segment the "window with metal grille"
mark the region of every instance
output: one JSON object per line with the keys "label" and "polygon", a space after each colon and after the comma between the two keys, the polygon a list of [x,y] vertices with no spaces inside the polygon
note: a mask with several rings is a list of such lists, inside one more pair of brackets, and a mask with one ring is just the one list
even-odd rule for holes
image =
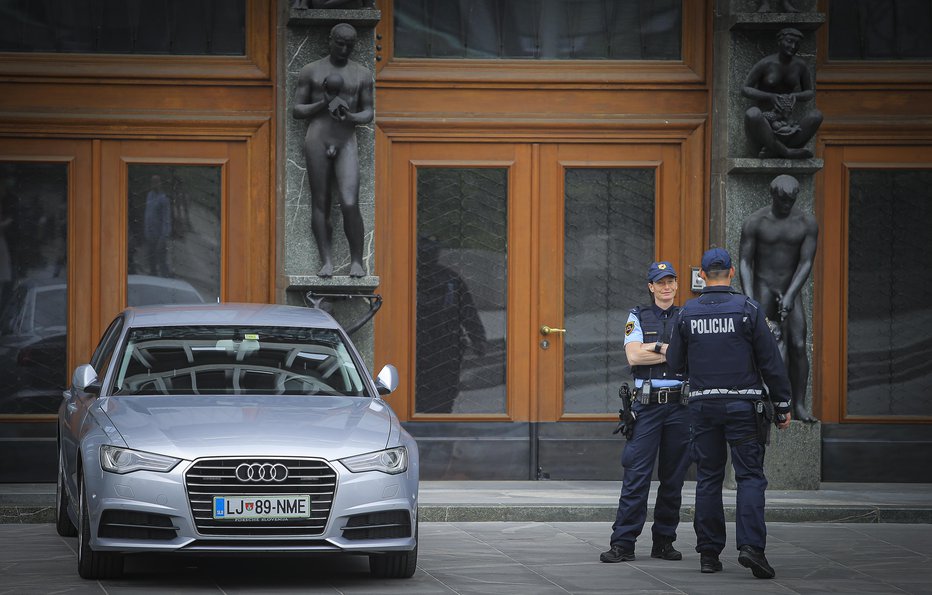
{"label": "window with metal grille", "polygon": [[927,0],[835,0],[830,3],[828,20],[829,34],[829,58],[834,60],[932,60],[932,3]]}
{"label": "window with metal grille", "polygon": [[0,3],[0,52],[25,52],[190,55],[245,55],[246,0],[6,0]]}
{"label": "window with metal grille", "polygon": [[585,60],[676,60],[681,59],[683,0],[508,0],[394,0],[394,56],[401,58]]}

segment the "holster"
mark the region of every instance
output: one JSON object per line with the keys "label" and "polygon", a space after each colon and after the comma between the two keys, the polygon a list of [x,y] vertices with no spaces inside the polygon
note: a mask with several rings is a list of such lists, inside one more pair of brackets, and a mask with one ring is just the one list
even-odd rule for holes
{"label": "holster", "polygon": [[619,397],[622,401],[622,409],[619,410],[619,423],[612,434],[622,433],[629,441],[633,435],[634,426],[636,421],[636,416],[631,407],[632,396],[629,387],[627,383],[623,383],[619,388]]}
{"label": "holster", "polygon": [[767,400],[758,400],[754,402],[755,410],[755,416],[758,442],[763,445],[770,445],[770,428],[773,421],[773,411],[772,404]]}

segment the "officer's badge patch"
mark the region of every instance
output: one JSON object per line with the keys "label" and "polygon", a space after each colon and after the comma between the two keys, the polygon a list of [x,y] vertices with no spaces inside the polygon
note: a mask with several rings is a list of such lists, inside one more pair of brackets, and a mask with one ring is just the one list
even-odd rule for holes
{"label": "officer's badge patch", "polygon": [[667,269],[667,265],[663,263],[659,263],[661,264],[658,264],[658,269],[663,270]]}
{"label": "officer's badge patch", "polygon": [[633,331],[635,327],[635,323],[632,321],[628,321],[625,327],[625,334],[626,336],[630,335]]}

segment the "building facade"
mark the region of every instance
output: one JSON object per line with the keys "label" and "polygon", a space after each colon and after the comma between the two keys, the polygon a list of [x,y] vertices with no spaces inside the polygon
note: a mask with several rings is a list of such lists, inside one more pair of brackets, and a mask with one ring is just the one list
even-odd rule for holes
{"label": "building facade", "polygon": [[[1,299],[0,481],[52,481],[56,464],[54,411],[71,369],[87,359],[107,322],[125,305],[190,300],[310,303],[305,292],[380,294],[382,310],[354,336],[369,351],[373,368],[394,362],[402,376],[399,390],[387,398],[420,443],[425,477],[455,479],[617,479],[621,439],[611,434],[617,418],[619,384],[628,378],[621,341],[628,309],[648,299],[643,274],[653,259],[671,260],[680,274],[679,304],[692,296],[692,271],[710,244],[737,249],[736,230],[745,211],[768,203],[766,182],[785,167],[805,181],[797,207],[815,215],[820,231],[814,269],[804,291],[811,368],[806,402],[819,424],[817,477],[823,481],[931,481],[924,462],[930,452],[932,284],[922,273],[931,254],[924,233],[932,224],[932,60],[929,3],[803,0],[788,3],[745,0],[438,1],[388,0],[321,9],[275,0],[56,3],[10,2],[0,33],[0,232]],[[299,128],[292,117],[295,73],[310,59],[324,56],[330,25],[350,21],[359,34],[355,57],[375,75],[375,121],[360,129],[361,203],[367,224],[366,277],[351,280],[341,268],[326,282],[315,277]],[[749,102],[741,96],[743,62],[777,51],[774,34],[786,26],[804,33],[800,53],[814,72],[817,108],[825,115],[806,164],[746,166],[736,160],[762,161],[731,140]],[[740,199],[728,187],[735,174],[751,181]]]}

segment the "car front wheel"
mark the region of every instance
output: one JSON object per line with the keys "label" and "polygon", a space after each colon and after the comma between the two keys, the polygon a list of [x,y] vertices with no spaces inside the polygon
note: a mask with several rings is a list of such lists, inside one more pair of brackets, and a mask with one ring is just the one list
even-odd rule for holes
{"label": "car front wheel", "polygon": [[70,518],[68,513],[69,499],[65,488],[64,481],[65,473],[63,465],[63,455],[59,451],[59,459],[56,490],[56,530],[59,535],[67,537],[73,537],[77,535],[77,530]]}
{"label": "car front wheel", "polygon": [[416,570],[418,553],[417,541],[418,539],[418,527],[416,523],[415,530],[415,548],[406,552],[397,552],[382,554],[373,554],[369,556],[370,573],[373,577],[382,578],[409,578],[413,576]]}
{"label": "car front wheel", "polygon": [[100,579],[117,578],[121,576],[123,571],[123,554],[112,552],[96,552],[89,546],[90,538],[90,521],[83,477],[79,481],[79,511],[80,533],[78,548],[78,570],[81,577],[87,579]]}

